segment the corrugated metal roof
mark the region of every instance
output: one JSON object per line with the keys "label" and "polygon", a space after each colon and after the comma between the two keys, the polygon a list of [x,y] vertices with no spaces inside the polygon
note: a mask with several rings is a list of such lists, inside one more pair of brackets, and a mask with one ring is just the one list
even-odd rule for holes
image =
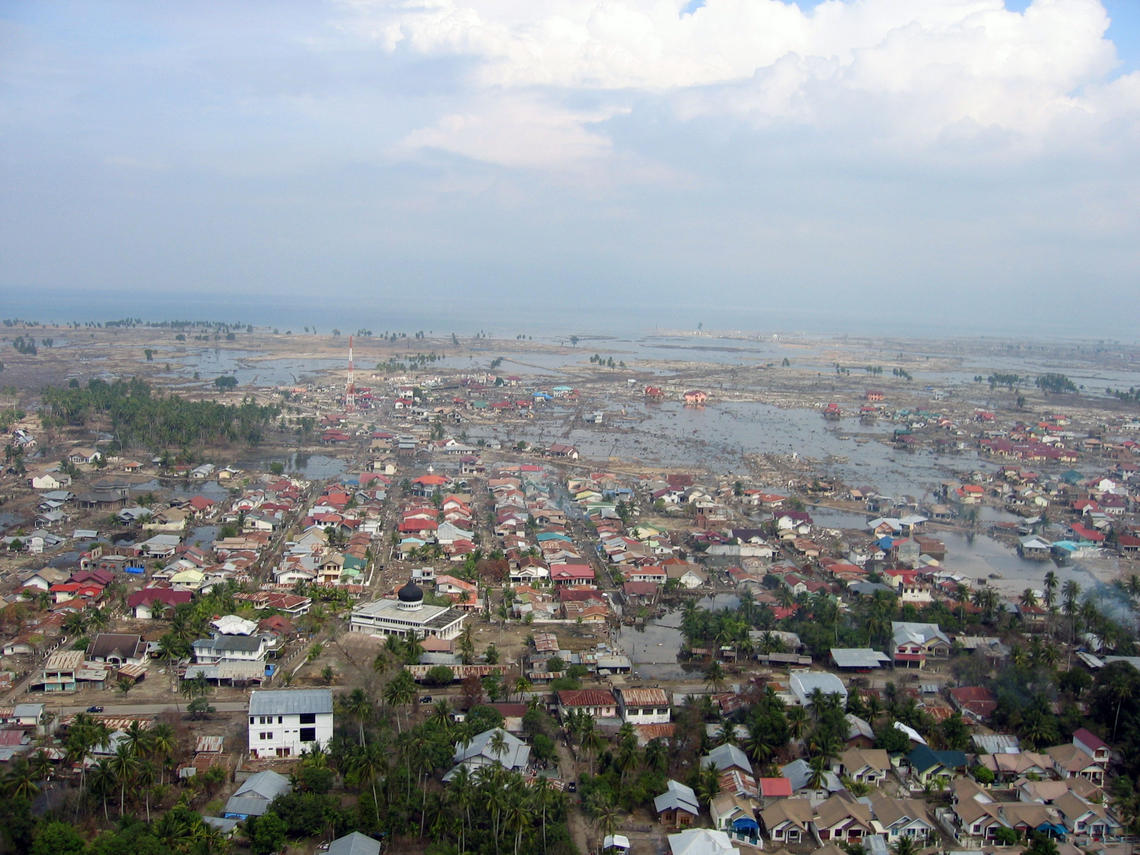
{"label": "corrugated metal roof", "polygon": [[333,703],[331,689],[288,689],[286,690],[256,690],[250,695],[249,715],[277,715],[311,713],[333,713]]}

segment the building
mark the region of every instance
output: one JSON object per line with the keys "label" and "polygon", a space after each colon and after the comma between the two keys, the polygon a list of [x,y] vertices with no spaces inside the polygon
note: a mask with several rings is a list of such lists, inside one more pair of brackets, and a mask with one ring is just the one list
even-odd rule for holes
{"label": "building", "polygon": [[433,637],[445,640],[455,638],[460,634],[466,613],[451,607],[428,605],[423,604],[423,591],[411,581],[398,591],[396,600],[382,599],[353,608],[350,620],[350,631],[403,638],[410,637],[421,639]]}
{"label": "building", "polygon": [[789,689],[800,705],[806,707],[811,706],[813,693],[817,690],[824,695],[837,695],[840,709],[845,708],[848,694],[846,687],[838,677],[827,672],[805,671],[797,671],[792,673],[789,683]]}
{"label": "building", "polygon": [[87,647],[86,658],[94,662],[121,665],[127,664],[140,665],[146,662],[148,645],[138,634],[99,633]]}
{"label": "building", "polygon": [[461,742],[456,745],[453,761],[457,766],[445,776],[444,780],[448,782],[460,766],[466,766],[472,773],[488,766],[500,766],[505,769],[518,772],[524,771],[529,763],[530,748],[519,739],[501,728],[494,728],[477,735],[468,742]]}
{"label": "building", "polygon": [[330,843],[326,851],[327,855],[379,855],[381,848],[380,842],[364,835],[356,830],[344,836],[337,838]]}
{"label": "building", "polygon": [[226,803],[223,818],[244,820],[251,816],[261,816],[265,814],[273,800],[279,796],[289,793],[292,789],[289,779],[275,772],[266,770],[252,775],[239,787]]}
{"label": "building", "polygon": [[670,779],[665,792],[655,797],[654,807],[660,821],[664,826],[679,829],[689,827],[701,815],[698,799],[694,791],[686,785],[674,780]]}
{"label": "building", "polygon": [[283,690],[256,690],[250,693],[248,735],[250,755],[255,758],[274,757],[295,757],[305,750],[317,746],[326,747],[333,734],[333,702],[331,689],[287,689]]}
{"label": "building", "polygon": [[892,660],[896,666],[913,667],[923,667],[927,658],[945,659],[949,657],[951,646],[949,638],[935,623],[901,622],[894,621],[892,625]]}
{"label": "building", "polygon": [[577,690],[561,690],[557,692],[557,705],[560,716],[564,721],[570,713],[577,711],[584,712],[596,718],[616,718],[618,705],[616,699],[609,691],[601,689],[579,689]]}
{"label": "building", "polygon": [[623,721],[633,724],[667,724],[670,720],[670,709],[668,699],[664,690],[659,688],[625,688],[617,690]]}

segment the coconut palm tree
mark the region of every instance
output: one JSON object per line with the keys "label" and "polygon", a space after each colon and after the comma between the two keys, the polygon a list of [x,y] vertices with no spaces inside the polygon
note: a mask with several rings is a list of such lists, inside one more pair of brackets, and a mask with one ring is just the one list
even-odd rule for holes
{"label": "coconut palm tree", "polygon": [[4,793],[8,798],[19,799],[29,799],[39,792],[34,770],[31,764],[25,756],[17,756],[10,761],[0,784]]}
{"label": "coconut palm tree", "polygon": [[151,730],[149,734],[149,744],[152,755],[158,759],[159,781],[161,786],[164,782],[164,773],[176,746],[176,739],[172,726],[165,722],[159,722]]}
{"label": "coconut palm tree", "polygon": [[140,761],[133,748],[124,740],[118,744],[110,760],[111,770],[120,789],[120,816],[125,815],[125,794],[128,783],[133,784],[140,765]]}
{"label": "coconut palm tree", "polygon": [[109,758],[100,758],[92,769],[90,782],[91,790],[100,796],[104,810],[105,820],[109,822],[109,815],[107,803],[108,794],[113,791],[115,784],[115,778]]}
{"label": "coconut palm tree", "polygon": [[809,766],[811,773],[806,783],[808,788],[814,790],[822,789],[826,781],[826,774],[828,770],[828,759],[822,755],[817,755],[809,758]]}
{"label": "coconut palm tree", "polygon": [[1043,599],[1046,608],[1051,612],[1054,610],[1056,603],[1056,597],[1059,582],[1055,571],[1050,570],[1045,573],[1043,581],[1044,588]]}
{"label": "coconut palm tree", "polygon": [[365,691],[358,687],[348,694],[340,697],[339,704],[341,710],[358,724],[359,745],[364,746],[366,742],[364,725],[371,715],[372,711],[372,705]]}
{"label": "coconut palm tree", "polygon": [[790,734],[792,738],[797,740],[803,737],[807,724],[807,713],[803,706],[792,706],[787,713],[787,720]]}
{"label": "coconut palm tree", "polygon": [[399,708],[411,703],[415,695],[415,683],[410,673],[401,669],[391,681],[385,686],[383,695],[385,702],[396,708],[397,730],[402,732],[399,714]]}
{"label": "coconut palm tree", "polygon": [[1075,623],[1078,606],[1078,602],[1081,591],[1080,585],[1074,579],[1068,579],[1063,585],[1061,590],[1062,600],[1062,609],[1070,621],[1070,642],[1071,644],[1075,636]]}
{"label": "coconut palm tree", "polygon": [[755,722],[749,725],[748,735],[743,746],[750,759],[759,766],[767,763],[775,753],[776,749],[771,740],[769,730]]}
{"label": "coconut palm tree", "polygon": [[372,793],[376,823],[380,824],[379,802],[376,781],[385,774],[389,766],[390,752],[378,741],[361,746],[358,750],[352,752],[349,758],[347,775],[357,788],[369,787]]}
{"label": "coconut palm tree", "polygon": [[725,674],[723,668],[719,662],[714,660],[705,671],[705,683],[715,692],[723,691]]}

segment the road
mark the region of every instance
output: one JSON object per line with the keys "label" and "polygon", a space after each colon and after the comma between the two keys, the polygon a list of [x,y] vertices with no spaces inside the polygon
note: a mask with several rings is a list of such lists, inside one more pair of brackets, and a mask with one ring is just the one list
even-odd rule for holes
{"label": "road", "polygon": [[[165,712],[185,713],[186,703],[176,703],[140,704],[128,703],[126,704],[102,704],[104,709],[102,715],[130,717],[140,715],[154,715]],[[232,702],[212,702],[211,705],[217,713],[243,712],[248,709],[248,701],[234,701]],[[86,711],[88,707],[84,706],[65,706],[58,708],[59,715],[66,715]]]}

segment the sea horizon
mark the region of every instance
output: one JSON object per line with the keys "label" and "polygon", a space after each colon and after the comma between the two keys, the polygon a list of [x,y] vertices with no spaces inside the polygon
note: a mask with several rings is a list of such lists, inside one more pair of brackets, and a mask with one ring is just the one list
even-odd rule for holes
{"label": "sea horizon", "polygon": [[407,301],[402,305],[390,300],[351,299],[341,295],[318,299],[259,295],[225,295],[203,291],[179,294],[127,291],[94,291],[78,288],[32,292],[26,288],[6,295],[0,317],[53,325],[114,321],[130,318],[156,323],[173,321],[224,322],[299,333],[308,328],[326,334],[336,330],[346,336],[365,329],[376,335],[386,332],[468,337],[481,333],[491,337],[554,340],[582,337],[635,338],[654,335],[707,333],[830,337],[845,336],[920,339],[999,338],[1038,341],[1084,341],[1131,345],[1140,341],[1130,318],[1115,318],[1121,329],[1103,325],[1086,335],[1067,318],[1019,323],[1018,319],[990,313],[969,322],[943,317],[915,317],[902,310],[832,313],[821,307],[733,307],[677,303],[585,305],[581,303],[532,305],[492,298],[434,304],[429,301]]}

